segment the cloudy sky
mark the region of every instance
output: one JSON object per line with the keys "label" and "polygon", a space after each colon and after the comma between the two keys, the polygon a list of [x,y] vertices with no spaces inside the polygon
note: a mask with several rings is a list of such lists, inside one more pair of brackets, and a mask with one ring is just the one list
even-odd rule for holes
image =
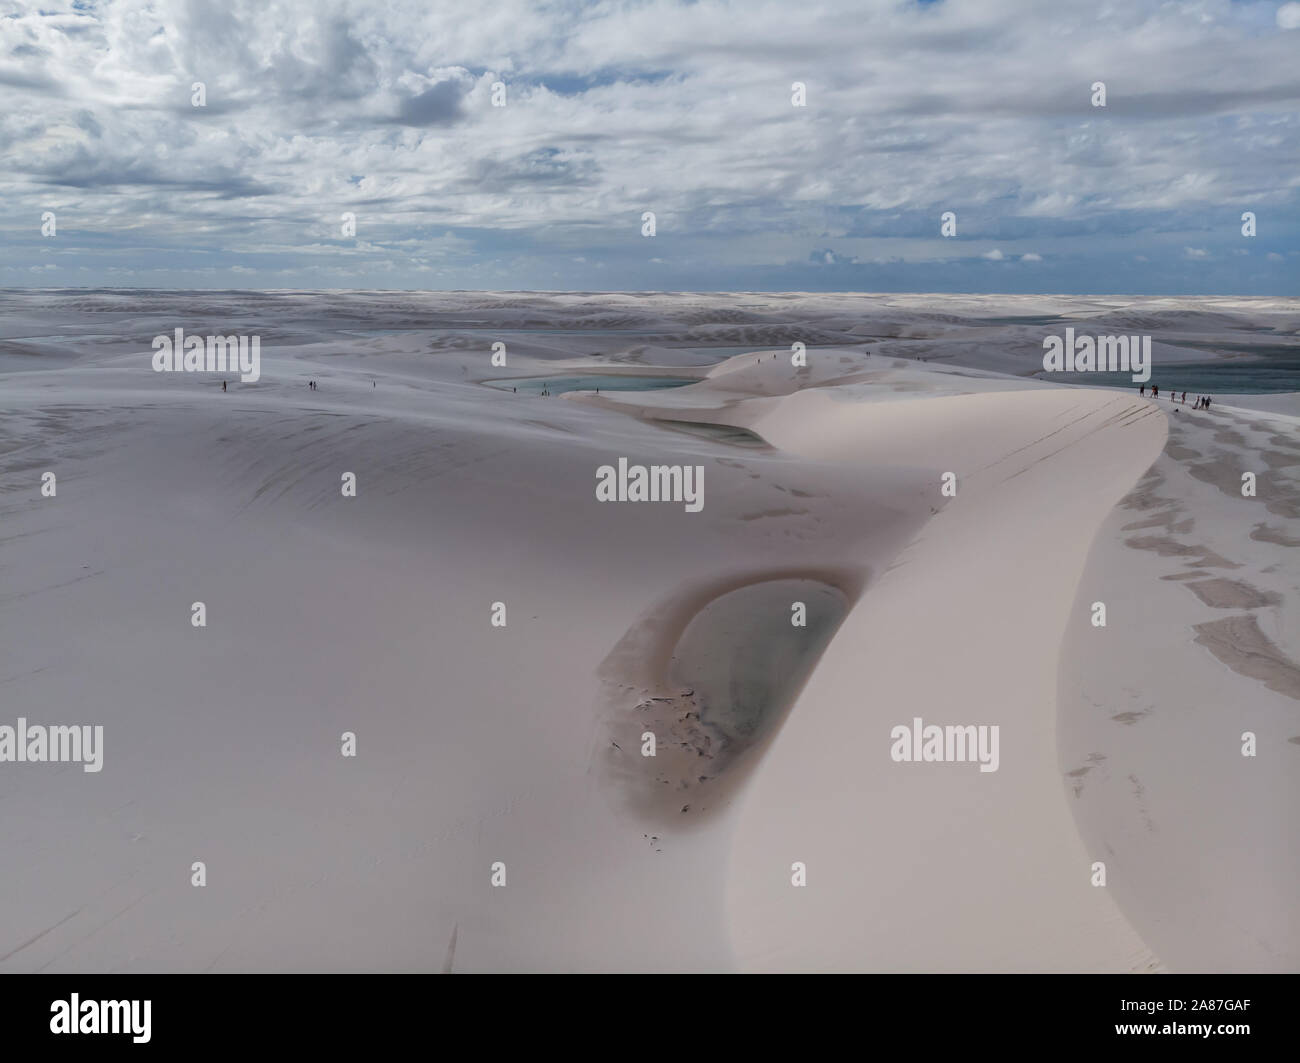
{"label": "cloudy sky", "polygon": [[[1300,289],[1300,4],[1256,0],[843,0],[607,0],[603,2],[238,0],[0,0],[0,286],[292,287],[685,290],[833,290],[1288,295]],[[943,212],[956,214],[956,237],[940,236]],[[1242,236],[1244,211],[1256,213],[1257,236]],[[1106,107],[1093,106],[1093,83],[1105,83]],[[792,104],[794,82],[806,85],[806,107]],[[645,211],[655,212],[656,235],[642,236]],[[44,213],[54,213],[55,235],[41,235]],[[355,236],[343,235],[343,213],[355,215]]]}

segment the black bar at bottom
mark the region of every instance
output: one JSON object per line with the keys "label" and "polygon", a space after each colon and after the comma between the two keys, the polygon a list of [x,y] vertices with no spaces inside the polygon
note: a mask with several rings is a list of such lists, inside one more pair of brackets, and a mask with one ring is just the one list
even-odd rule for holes
{"label": "black bar at bottom", "polygon": [[[909,1044],[918,1049],[1035,1047],[1051,1051],[1117,1047],[1128,1041],[1140,1052],[1193,1049],[1235,1056],[1292,1045],[1296,1034],[1294,1015],[1300,975],[907,975],[813,976],[560,976],[312,975],[57,975],[0,976],[0,1026],[6,1059],[25,1058],[15,1052],[63,1047],[97,1050],[115,1043],[133,1050],[285,1047],[359,1051],[480,1044],[486,1051],[518,1041],[540,1050],[549,1042],[606,1054],[634,1044],[676,1055],[704,1048],[721,1038],[738,1046],[753,1037],[773,1049],[773,1038],[814,1049],[839,1032],[863,1048]],[[682,1037],[699,1031],[704,1042]]]}

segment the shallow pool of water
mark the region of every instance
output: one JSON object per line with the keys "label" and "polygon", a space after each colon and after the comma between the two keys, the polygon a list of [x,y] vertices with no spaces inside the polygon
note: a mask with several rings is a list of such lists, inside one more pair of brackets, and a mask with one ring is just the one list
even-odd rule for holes
{"label": "shallow pool of water", "polygon": [[547,390],[551,395],[575,391],[645,391],[686,386],[698,382],[693,378],[649,376],[586,374],[580,375],[518,378],[484,381],[487,385],[498,389],[522,393],[537,394]]}
{"label": "shallow pool of water", "polygon": [[[1229,361],[1175,363],[1156,366],[1147,385],[1148,394],[1152,384],[1158,385],[1163,396],[1166,391],[1187,392],[1189,396],[1198,395],[1291,392],[1300,391],[1300,353],[1288,355],[1276,355],[1256,361],[1243,362]],[[1083,373],[1044,373],[1035,374],[1046,381],[1097,386],[1124,387],[1136,392],[1140,385],[1133,382],[1131,373],[1087,372]]]}
{"label": "shallow pool of water", "polygon": [[711,422],[656,419],[654,423],[664,428],[736,446],[757,449],[767,449],[771,446],[760,436],[745,428]]}
{"label": "shallow pool of water", "polygon": [[[751,584],[715,598],[696,615],[683,632],[673,656],[672,680],[693,691],[701,722],[720,740],[711,773],[724,769],[728,761],[763,738],[788,709],[848,611],[846,595],[830,585],[811,579],[780,579]],[[794,603],[802,603],[804,625],[792,623]]]}

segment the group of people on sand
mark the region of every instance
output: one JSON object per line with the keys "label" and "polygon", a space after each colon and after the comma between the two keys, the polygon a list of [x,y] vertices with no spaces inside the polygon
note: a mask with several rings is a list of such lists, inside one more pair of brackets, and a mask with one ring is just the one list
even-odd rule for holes
{"label": "group of people on sand", "polygon": [[[1211,402],[1211,396],[1203,395],[1195,398],[1194,409],[1208,409]],[[1188,392],[1184,391],[1180,393],[1176,392],[1170,392],[1170,400],[1185,405]],[[1152,383],[1151,392],[1153,398],[1159,398],[1159,386]],[[1142,384],[1140,388],[1140,396],[1144,396],[1146,385]]]}
{"label": "group of people on sand", "polygon": [[[308,380],[308,386],[310,390],[318,390],[317,382],[313,380]],[[222,388],[223,392],[227,392],[227,382],[222,380]],[[377,387],[376,381],[372,381],[372,388]]]}

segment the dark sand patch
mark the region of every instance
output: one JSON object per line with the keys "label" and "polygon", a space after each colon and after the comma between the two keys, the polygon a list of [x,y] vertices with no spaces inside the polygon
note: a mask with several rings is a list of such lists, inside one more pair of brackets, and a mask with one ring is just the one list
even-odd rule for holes
{"label": "dark sand patch", "polygon": [[1214,438],[1215,442],[1228,446],[1245,447],[1248,445],[1244,436],[1237,432],[1229,428],[1221,427],[1214,432]]}
{"label": "dark sand patch", "polygon": [[1135,774],[1129,774],[1128,779],[1133,786],[1132,793],[1145,825],[1148,832],[1156,832],[1156,826],[1150,815],[1148,806],[1145,800],[1146,788]]}
{"label": "dark sand patch", "polygon": [[1170,442],[1166,445],[1165,452],[1175,459],[1181,461],[1197,459],[1202,457],[1201,452]]}
{"label": "dark sand patch", "polygon": [[1126,539],[1125,544],[1136,549],[1152,551],[1161,556],[1196,557],[1200,560],[1189,563],[1194,567],[1218,567],[1234,569],[1242,566],[1232,562],[1205,546],[1184,544],[1166,536],[1146,536]]}
{"label": "dark sand patch", "polygon": [[1282,469],[1300,464],[1300,453],[1275,450],[1263,450],[1258,453],[1270,470]]}
{"label": "dark sand patch", "polygon": [[[1246,455],[1221,452],[1213,461],[1186,465],[1188,472],[1196,478],[1214,486],[1233,499],[1242,499],[1242,473],[1260,471],[1250,468],[1250,463]],[[1278,477],[1257,481],[1257,496],[1268,511],[1277,515],[1293,518],[1300,517],[1300,490]]]}
{"label": "dark sand patch", "polygon": [[1263,501],[1267,511],[1275,515],[1290,519],[1300,519],[1300,487],[1271,475],[1267,480],[1261,480],[1258,488],[1259,498]]}
{"label": "dark sand patch", "polygon": [[1300,667],[1284,655],[1259,628],[1253,615],[1241,615],[1195,625],[1196,642],[1204,646],[1217,658],[1234,671],[1264,683],[1267,688],[1300,701]]}
{"label": "dark sand patch", "polygon": [[1159,496],[1156,491],[1164,482],[1164,475],[1153,466],[1119,503],[1119,508],[1146,510],[1167,507],[1179,508],[1181,504],[1177,498]]}
{"label": "dark sand patch", "polygon": [[1213,460],[1199,463],[1193,463],[1186,466],[1188,472],[1197,479],[1214,486],[1235,499],[1241,499],[1242,472],[1252,471],[1242,454],[1222,451],[1216,454]]}
{"label": "dark sand patch", "polygon": [[1267,542],[1290,547],[1300,546],[1300,539],[1291,538],[1281,529],[1276,529],[1262,522],[1255,525],[1249,537],[1257,541]]}
{"label": "dark sand patch", "polygon": [[804,516],[808,514],[808,510],[788,507],[761,511],[741,515],[740,519],[745,521],[796,516]]}
{"label": "dark sand patch", "polygon": [[1182,520],[1176,520],[1182,509],[1175,507],[1165,512],[1156,514],[1149,518],[1124,525],[1121,530],[1127,532],[1159,527],[1175,534],[1187,534],[1194,528],[1194,518],[1188,517]]}
{"label": "dark sand patch", "polygon": [[1100,767],[1107,759],[1105,754],[1093,752],[1086,757],[1089,763],[1065,773],[1067,777],[1074,780],[1070,785],[1075,797],[1080,797],[1084,789],[1084,781],[1083,777],[1095,767]]}
{"label": "dark sand patch", "polygon": [[1225,608],[1248,609],[1281,604],[1282,597],[1274,593],[1260,590],[1245,582],[1218,578],[1213,578],[1185,584],[1188,589],[1192,591],[1206,604],[1214,608]]}

